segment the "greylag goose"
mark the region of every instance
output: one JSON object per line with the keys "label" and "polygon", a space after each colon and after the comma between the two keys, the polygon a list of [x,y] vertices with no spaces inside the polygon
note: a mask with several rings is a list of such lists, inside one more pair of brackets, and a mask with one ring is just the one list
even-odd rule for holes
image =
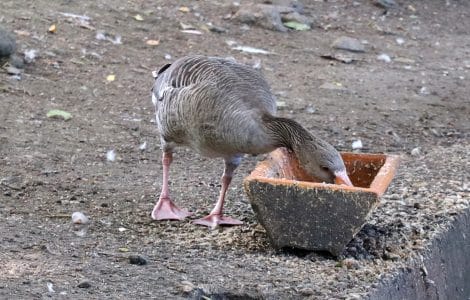
{"label": "greylag goose", "polygon": [[241,225],[241,221],[222,215],[225,196],[235,170],[240,163],[243,154],[259,154],[269,152],[279,147],[285,147],[294,152],[305,171],[314,177],[331,184],[336,180],[343,184],[352,185],[349,179],[342,159],[333,146],[312,134],[294,120],[275,116],[276,110],[276,102],[268,84],[260,73],[252,68],[229,59],[201,56],[188,56],[177,60],[172,64],[166,65],[154,74],[155,80],[152,91],[152,101],[156,109],[156,119],[160,134],[162,151],[163,181],[160,197],[151,214],[152,218],[158,220],[181,220],[192,214],[186,210],[178,208],[170,199],[168,183],[170,165],[173,159],[172,154],[175,146],[187,146],[204,156],[214,158],[219,157],[224,158],[225,166],[221,181],[221,191],[215,206],[207,217],[193,221],[195,224],[213,227],[220,225]]}

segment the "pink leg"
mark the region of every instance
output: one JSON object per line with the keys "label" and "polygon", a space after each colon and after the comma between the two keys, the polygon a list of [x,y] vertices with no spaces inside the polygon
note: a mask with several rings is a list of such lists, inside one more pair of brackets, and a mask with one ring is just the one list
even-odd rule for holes
{"label": "pink leg", "polygon": [[223,207],[226,193],[229,185],[232,179],[233,174],[240,162],[240,158],[237,157],[230,160],[225,160],[225,166],[224,173],[222,177],[222,185],[219,197],[215,206],[209,215],[203,218],[193,221],[194,224],[206,226],[213,228],[217,227],[219,225],[241,225],[244,223],[234,218],[223,216]]}
{"label": "pink leg", "polygon": [[154,208],[152,212],[151,217],[156,220],[182,220],[186,217],[192,214],[186,210],[178,208],[171,200],[169,194],[168,178],[169,176],[169,168],[172,161],[172,152],[163,152],[162,160],[163,168],[163,184],[161,192],[159,199]]}

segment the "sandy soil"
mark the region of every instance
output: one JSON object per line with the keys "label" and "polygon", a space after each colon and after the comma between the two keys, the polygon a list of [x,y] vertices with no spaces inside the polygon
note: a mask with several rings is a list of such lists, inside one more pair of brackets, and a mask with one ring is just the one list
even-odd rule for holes
{"label": "sandy soil", "polygon": [[[39,55],[33,63],[27,64],[20,81],[0,71],[0,298],[17,299],[58,298],[73,299],[210,298],[214,299],[361,298],[380,281],[402,267],[447,227],[451,219],[469,207],[469,153],[470,1],[397,1],[400,6],[387,12],[370,1],[305,1],[304,13],[316,21],[311,31],[283,33],[241,24],[226,16],[238,10],[230,1],[55,1],[23,1],[3,0],[0,4],[0,25],[16,33],[19,54],[35,48]],[[186,54],[229,56],[250,64],[260,61],[262,70],[282,104],[280,115],[294,118],[342,150],[351,150],[351,142],[360,139],[364,146],[362,151],[396,153],[404,157],[400,171],[382,202],[363,229],[337,260],[322,254],[290,250],[276,251],[271,248],[262,227],[258,224],[242,188],[241,181],[262,157],[248,157],[239,169],[229,192],[226,212],[246,222],[243,226],[212,231],[183,222],[156,222],[151,220],[150,213],[161,187],[161,168],[159,143],[150,96],[152,81],[151,71]],[[211,209],[218,193],[222,162],[203,158],[186,149],[178,149],[171,172],[171,191],[176,202],[201,216]],[[337,52],[330,45],[336,38],[347,35],[365,42],[366,53],[341,53],[356,59],[351,65],[320,57]],[[243,53],[230,49],[229,40],[248,46],[266,49],[274,53],[269,55]],[[62,109],[74,115],[70,121],[47,118],[49,109]],[[80,210],[90,217],[90,225],[72,225],[70,215]],[[122,36],[122,45],[95,38],[99,31]],[[181,32],[180,22],[193,25],[204,34],[198,35]],[[85,15],[91,18],[86,26],[60,13]],[[228,30],[220,33],[205,30],[203,25],[209,22]],[[128,258],[138,254],[147,261],[145,265],[130,264]],[[106,161],[106,152],[114,148],[117,154],[116,162]],[[376,58],[384,52],[393,59],[389,64]],[[159,40],[159,46],[147,45],[146,40]],[[325,82],[339,89],[320,88]],[[55,33],[47,32],[52,23],[56,25]],[[409,155],[414,148],[421,150],[417,156]],[[179,11],[180,6],[188,6],[189,12]],[[115,81],[107,81],[107,75],[115,75]],[[143,152],[138,148],[145,141],[147,146]]]}

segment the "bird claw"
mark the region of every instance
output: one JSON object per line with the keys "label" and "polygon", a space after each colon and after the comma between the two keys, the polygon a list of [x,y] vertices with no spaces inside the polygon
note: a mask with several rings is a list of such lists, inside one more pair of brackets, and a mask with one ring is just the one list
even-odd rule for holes
{"label": "bird claw", "polygon": [[170,199],[160,198],[153,210],[151,215],[152,219],[157,220],[182,220],[189,216],[193,214],[185,209],[181,209],[174,204]]}
{"label": "bird claw", "polygon": [[212,214],[200,219],[195,220],[191,223],[198,225],[206,226],[211,228],[212,229],[216,228],[217,226],[224,225],[228,226],[237,225],[241,225],[244,223],[243,222],[233,218],[227,216],[223,216],[218,214]]}

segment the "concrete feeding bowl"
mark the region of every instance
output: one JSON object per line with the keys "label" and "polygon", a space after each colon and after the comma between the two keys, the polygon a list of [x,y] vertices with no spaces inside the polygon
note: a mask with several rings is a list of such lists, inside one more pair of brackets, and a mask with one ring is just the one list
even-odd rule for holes
{"label": "concrete feeding bowl", "polygon": [[349,176],[355,187],[315,182],[315,178],[310,177],[299,165],[295,156],[284,148],[280,148],[270,153],[266,160],[260,162],[249,176],[244,179],[244,187],[257,218],[264,227],[270,240],[275,248],[292,247],[310,250],[327,251],[336,256],[340,254],[346,245],[362,227],[368,214],[375,208],[379,201],[380,196],[385,192],[391,181],[398,165],[398,156],[378,154],[341,153]]}

